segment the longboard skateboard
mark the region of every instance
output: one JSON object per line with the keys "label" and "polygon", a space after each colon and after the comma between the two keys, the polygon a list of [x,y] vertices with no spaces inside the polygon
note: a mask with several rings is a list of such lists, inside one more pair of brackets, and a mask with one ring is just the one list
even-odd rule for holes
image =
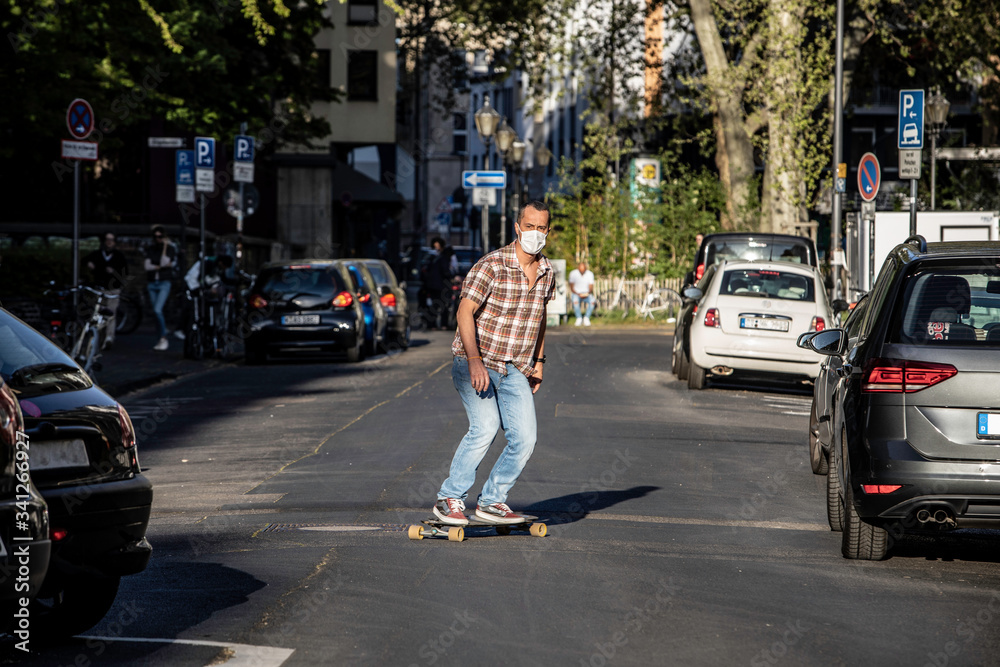
{"label": "longboard skateboard", "polygon": [[498,535],[507,535],[516,530],[530,533],[532,536],[543,537],[547,534],[547,525],[538,521],[539,516],[523,515],[525,520],[518,523],[500,524],[469,517],[469,523],[465,526],[458,526],[444,523],[435,517],[421,521],[422,525],[410,525],[408,531],[408,537],[412,540],[419,540],[428,537],[446,537],[450,541],[462,542],[465,538],[465,527],[473,527],[486,526],[495,528]]}

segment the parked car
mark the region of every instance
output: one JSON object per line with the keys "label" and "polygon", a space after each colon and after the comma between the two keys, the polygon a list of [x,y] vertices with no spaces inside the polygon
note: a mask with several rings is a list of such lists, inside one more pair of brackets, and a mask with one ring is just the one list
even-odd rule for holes
{"label": "parked car", "polygon": [[726,377],[743,371],[814,379],[819,371],[819,359],[795,345],[799,334],[810,331],[821,331],[834,319],[819,270],[807,264],[793,264],[785,262],[768,262],[724,261],[718,268],[701,296],[697,287],[685,290],[698,301],[698,312],[689,329],[690,344],[687,376],[689,389],[703,389],[708,374]]}
{"label": "parked car", "polygon": [[269,356],[284,356],[330,354],[345,354],[348,361],[357,362],[363,358],[365,345],[365,317],[346,264],[339,260],[293,260],[267,264],[258,273],[251,288],[247,306],[247,320],[250,330],[245,340],[245,359],[248,364],[264,363]]}
{"label": "parked car", "polygon": [[819,267],[815,245],[810,238],[793,235],[760,233],[728,232],[708,235],[704,237],[695,257],[694,267],[685,280],[686,285],[693,284],[702,278],[706,268],[725,260],[770,261],[785,261]]}
{"label": "parked car", "polygon": [[373,356],[386,348],[386,342],[388,334],[388,318],[387,313],[379,297],[378,285],[371,273],[363,262],[358,260],[344,260],[351,278],[357,300],[360,302],[364,315],[366,354]]}
{"label": "parked car", "polygon": [[690,329],[698,309],[698,301],[708,289],[719,265],[712,265],[707,268],[705,272],[695,285],[682,288],[682,306],[675,323],[672,346],[672,371],[679,381],[686,382],[688,378],[688,371],[690,364]]}
{"label": "parked car", "polygon": [[[0,625],[0,633],[13,631],[14,613],[19,611],[22,599],[33,599],[39,591],[47,571],[50,558],[49,517],[46,504],[31,480],[30,471],[30,441],[18,435],[25,429],[22,414],[16,396],[5,381],[0,380],[0,542],[3,546],[0,558],[0,611],[3,615]],[[26,577],[19,579],[21,565],[27,568]],[[31,613],[30,604],[27,613]]]}
{"label": "parked car", "polygon": [[454,246],[454,250],[458,261],[458,274],[462,277],[466,276],[473,266],[483,255],[482,249],[478,247],[468,246]]}
{"label": "parked car", "polygon": [[841,552],[846,558],[876,560],[886,557],[891,537],[910,530],[945,531],[969,527],[1000,527],[998,447],[1000,443],[1000,399],[993,389],[1000,381],[1000,312],[993,301],[1000,292],[1000,242],[926,244],[924,237],[912,237],[889,253],[863,308],[844,328],[833,328],[803,337],[800,344],[824,356],[837,378],[818,412],[830,415],[827,482],[828,516],[831,528],[843,530]]}
{"label": "parked car", "polygon": [[389,340],[397,349],[405,350],[409,347],[411,335],[411,325],[409,305],[406,292],[407,282],[397,282],[396,276],[386,261],[377,259],[364,259],[360,260],[369,270],[377,284],[379,299],[386,311],[388,319]]}
{"label": "parked car", "polygon": [[42,634],[70,636],[85,631],[102,619],[114,602],[122,576],[140,573],[147,565],[153,549],[145,537],[153,495],[151,482],[140,472],[134,428],[124,407],[98,387],[68,355],[44,336],[0,308],[0,375],[17,397],[24,419],[24,431],[30,443],[30,468],[33,481],[48,505],[52,548],[49,566],[39,593],[32,606],[32,626]]}

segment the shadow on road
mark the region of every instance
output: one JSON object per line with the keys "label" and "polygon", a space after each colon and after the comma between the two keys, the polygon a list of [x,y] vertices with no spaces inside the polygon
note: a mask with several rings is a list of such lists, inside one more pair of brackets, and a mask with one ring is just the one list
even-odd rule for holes
{"label": "shadow on road", "polygon": [[585,518],[589,513],[602,510],[627,501],[643,497],[662,488],[654,486],[640,486],[624,490],[591,491],[572,494],[538,502],[524,508],[525,513],[536,515],[544,519],[546,524],[554,525],[571,523]]}
{"label": "shadow on road", "polygon": [[995,563],[1000,562],[1000,530],[978,529],[965,529],[952,532],[943,532],[936,535],[921,533],[910,533],[900,536],[892,545],[888,555],[889,559],[898,558],[914,558],[930,561],[953,562],[957,561]]}

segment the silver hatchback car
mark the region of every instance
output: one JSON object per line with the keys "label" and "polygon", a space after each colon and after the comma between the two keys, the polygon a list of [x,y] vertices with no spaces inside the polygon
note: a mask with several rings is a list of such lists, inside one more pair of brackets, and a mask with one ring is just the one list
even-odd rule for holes
{"label": "silver hatchback car", "polygon": [[886,556],[894,538],[905,532],[950,530],[967,527],[1000,527],[1000,242],[927,244],[923,237],[912,237],[889,254],[872,291],[844,329],[831,329],[801,336],[798,344],[827,356],[828,382],[816,396],[813,436],[825,441],[819,451],[829,465],[813,466],[817,472],[828,472],[827,501],[831,529],[843,531],[842,554],[848,558],[879,560]]}

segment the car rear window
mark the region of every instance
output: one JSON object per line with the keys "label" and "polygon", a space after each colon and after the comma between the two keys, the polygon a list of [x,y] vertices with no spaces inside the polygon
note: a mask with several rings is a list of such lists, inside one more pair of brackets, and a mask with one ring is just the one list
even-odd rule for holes
{"label": "car rear window", "polygon": [[0,311],[0,373],[18,399],[30,398],[37,395],[85,389],[93,385],[91,380],[68,355],[51,341],[5,311]]}
{"label": "car rear window", "polygon": [[814,281],[811,277],[797,273],[767,269],[737,269],[724,272],[720,289],[720,295],[763,297],[786,300],[810,302],[815,302],[815,290]]}
{"label": "car rear window", "polygon": [[366,265],[376,282],[381,285],[392,284],[392,280],[389,275],[387,270],[383,265],[375,263],[370,263]]}
{"label": "car rear window", "polygon": [[809,258],[810,250],[806,244],[792,241],[777,241],[769,239],[748,239],[744,240],[736,239],[723,239],[715,241],[707,241],[706,254],[706,264],[711,265],[726,260],[769,261],[787,261],[796,263],[809,264]]}
{"label": "car rear window", "polygon": [[338,271],[333,267],[277,267],[263,270],[258,277],[255,291],[271,299],[282,300],[290,300],[298,296],[306,295],[331,298],[345,289],[344,283]]}
{"label": "car rear window", "polygon": [[947,345],[1000,345],[1000,271],[995,264],[979,262],[974,265],[958,266],[954,265],[922,267],[905,276],[901,297],[896,304],[888,338],[893,343],[936,346]]}

